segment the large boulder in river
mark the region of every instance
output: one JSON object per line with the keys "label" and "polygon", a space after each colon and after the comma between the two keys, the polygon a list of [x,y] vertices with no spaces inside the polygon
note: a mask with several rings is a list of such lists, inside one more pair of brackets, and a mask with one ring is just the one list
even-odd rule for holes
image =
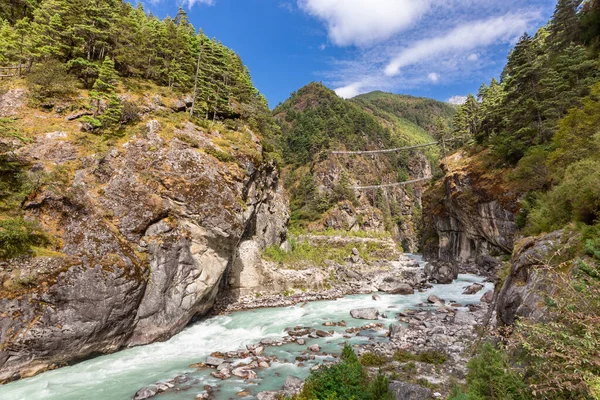
{"label": "large boulder in river", "polygon": [[473,284],[467,287],[463,292],[464,295],[472,295],[477,293],[483,289],[484,287],[484,285],[477,283],[473,283]]}
{"label": "large boulder in river", "polygon": [[411,384],[404,382],[392,382],[389,386],[390,391],[396,400],[424,400],[431,399],[433,395],[432,391],[430,389],[417,385]]}
{"label": "large boulder in river", "polygon": [[156,396],[157,392],[149,387],[146,387],[141,389],[136,392],[133,398],[133,400],[146,400]]}
{"label": "large boulder in river", "polygon": [[414,290],[413,287],[406,283],[400,282],[396,282],[395,284],[390,286],[387,290],[383,290],[389,294],[408,295],[414,294]]}
{"label": "large boulder in river", "polygon": [[436,263],[428,263],[425,267],[425,273],[430,281],[433,281],[440,284],[449,284],[453,282],[458,276],[459,271],[458,266],[453,264],[447,263],[442,263],[438,262]]}
{"label": "large boulder in river", "polygon": [[350,311],[350,314],[353,318],[358,319],[373,320],[377,320],[379,315],[379,311],[375,308],[363,308],[361,309],[354,309]]}

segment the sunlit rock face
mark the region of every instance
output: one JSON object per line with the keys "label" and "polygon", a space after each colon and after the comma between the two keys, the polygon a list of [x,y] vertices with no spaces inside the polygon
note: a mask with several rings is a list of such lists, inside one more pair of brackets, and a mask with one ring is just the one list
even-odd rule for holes
{"label": "sunlit rock face", "polygon": [[[25,276],[35,275],[39,285],[0,292],[0,382],[36,374],[40,371],[100,353],[112,352],[126,346],[145,344],[170,337],[185,327],[193,318],[204,314],[212,307],[225,275],[235,261],[241,243],[253,239],[259,252],[269,245],[279,245],[285,240],[288,205],[275,167],[251,156],[238,152],[230,163],[221,161],[204,151],[212,147],[215,135],[189,123],[174,127],[151,120],[143,131],[104,153],[82,154],[83,150],[63,135],[41,135],[37,141],[20,147],[16,152],[29,163],[39,163],[43,169],[46,156],[53,155],[52,163],[66,163],[70,160],[79,160],[74,169],[66,169],[64,188],[58,190],[50,184],[28,198],[25,207],[27,215],[39,221],[61,246],[56,256],[17,260],[7,267]],[[260,140],[248,130],[249,144],[259,156],[262,151]]]}

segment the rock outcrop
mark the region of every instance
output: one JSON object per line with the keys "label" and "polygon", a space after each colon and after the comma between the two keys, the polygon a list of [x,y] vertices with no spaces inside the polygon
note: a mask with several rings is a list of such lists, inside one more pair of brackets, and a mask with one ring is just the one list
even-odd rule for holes
{"label": "rock outcrop", "polygon": [[492,256],[512,253],[517,227],[515,223],[516,201],[512,192],[504,187],[501,177],[492,177],[485,173],[485,169],[477,164],[481,161],[474,157],[470,157],[461,151],[445,159],[441,165],[446,175],[443,179],[436,182],[426,195],[424,215],[425,219],[424,252],[426,259],[448,263],[471,264],[481,267],[482,272],[492,274],[498,263]]}
{"label": "rock outcrop", "polygon": [[204,314],[211,308],[228,272],[235,271],[236,260],[252,247],[254,256],[268,245],[279,245],[286,240],[287,201],[274,166],[260,161],[261,141],[249,129],[241,133],[247,139],[245,152],[231,146],[231,157],[220,157],[214,141],[219,135],[186,122],[173,128],[150,119],[139,132],[108,151],[89,153],[72,134],[39,135],[35,142],[21,145],[14,153],[41,176],[54,176],[55,182],[42,186],[28,198],[24,206],[27,217],[38,221],[56,244],[56,255],[17,260],[0,267],[0,382],[21,378],[97,354],[112,352],[127,346],[140,345],[166,339],[183,329],[191,320]]}
{"label": "rock outcrop", "polygon": [[496,308],[498,322],[502,325],[512,325],[518,317],[523,317],[538,320],[543,320],[547,314],[544,299],[544,295],[551,295],[555,287],[548,280],[553,271],[548,267],[554,258],[561,253],[562,249],[571,247],[576,237],[569,232],[561,230],[539,237],[530,237],[518,242],[511,260],[511,269],[497,297]]}

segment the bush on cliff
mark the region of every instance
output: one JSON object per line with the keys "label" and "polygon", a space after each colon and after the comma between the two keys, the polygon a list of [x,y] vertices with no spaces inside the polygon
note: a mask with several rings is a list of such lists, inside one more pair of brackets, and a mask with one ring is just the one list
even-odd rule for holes
{"label": "bush on cliff", "polygon": [[21,218],[12,218],[10,219],[0,220],[0,259],[7,259],[16,257],[29,252],[32,246],[45,244],[46,240],[45,236],[35,224],[24,220]]}
{"label": "bush on cliff", "polygon": [[546,320],[542,322],[523,320],[518,323],[516,330],[510,339],[515,356],[523,360],[527,379],[535,397],[545,399],[600,399],[600,242],[599,238],[600,226],[584,229],[582,236],[582,256],[573,260],[561,263],[546,272],[547,282],[554,290],[550,293],[545,293],[545,303],[548,310]]}
{"label": "bush on cliff", "polygon": [[485,343],[478,348],[477,355],[469,361],[468,366],[469,370],[467,376],[467,388],[466,392],[457,387],[455,387],[449,400],[485,400],[489,399],[506,400],[524,400],[531,399],[523,379],[518,373],[513,370],[507,361],[507,357],[504,352],[496,348],[490,343]]}

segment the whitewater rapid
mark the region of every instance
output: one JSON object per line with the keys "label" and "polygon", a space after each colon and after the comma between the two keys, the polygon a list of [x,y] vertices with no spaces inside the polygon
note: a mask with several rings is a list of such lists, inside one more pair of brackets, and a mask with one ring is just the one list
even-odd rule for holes
{"label": "whitewater rapid", "polygon": [[[465,305],[477,303],[484,292],[493,289],[492,283],[485,283],[484,290],[474,295],[462,295],[463,288],[473,282],[483,282],[483,278],[471,275],[460,275],[458,280],[448,285],[434,285],[433,289],[407,296],[380,294],[381,299],[375,302],[370,295],[355,295],[332,301],[324,301],[288,307],[242,311],[226,316],[213,317],[192,325],[168,341],[125,350],[41,374],[37,376],[0,386],[0,400],[130,400],[138,389],[159,382],[168,380],[185,373],[192,373],[200,383],[188,390],[160,395],[155,398],[162,400],[191,400],[202,391],[205,384],[218,385],[222,387],[216,399],[229,399],[242,389],[249,390],[253,395],[263,390],[280,389],[286,377],[291,374],[304,378],[309,374],[310,362],[299,368],[294,358],[304,347],[292,344],[276,348],[268,348],[266,354],[276,356],[282,361],[265,370],[259,371],[259,385],[247,385],[244,381],[233,379],[221,381],[210,376],[210,371],[196,371],[188,365],[204,361],[209,354],[216,351],[233,351],[268,337],[279,338],[285,336],[285,328],[300,325],[323,329],[322,322],[346,320],[348,327],[360,326],[373,321],[353,320],[348,313],[354,308],[375,307],[388,314],[389,318],[378,321],[389,325],[397,321],[395,317],[397,311],[415,307],[426,300],[430,294]],[[324,351],[340,353],[344,339],[342,335],[344,328],[337,328],[334,337],[307,340],[307,345],[318,343]],[[349,340],[354,344],[369,338],[359,336]],[[324,361],[325,357],[317,357],[317,362]]]}

